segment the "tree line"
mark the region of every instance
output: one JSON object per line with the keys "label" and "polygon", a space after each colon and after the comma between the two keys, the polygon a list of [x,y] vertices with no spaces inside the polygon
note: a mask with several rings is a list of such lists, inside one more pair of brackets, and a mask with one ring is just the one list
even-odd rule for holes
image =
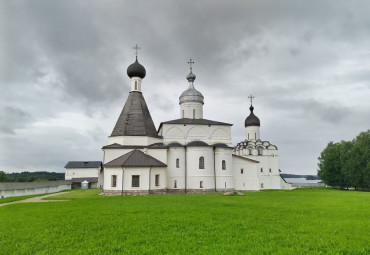
{"label": "tree line", "polygon": [[360,133],[356,138],[351,141],[343,141],[336,143],[330,142],[324,150],[320,154],[318,166],[318,176],[329,186],[345,189],[352,188],[356,190],[370,190],[370,130]]}
{"label": "tree line", "polygon": [[65,174],[63,173],[51,172],[42,171],[34,172],[28,172],[26,171],[18,173],[5,173],[4,171],[0,171],[0,182],[25,182],[46,181],[65,180]]}

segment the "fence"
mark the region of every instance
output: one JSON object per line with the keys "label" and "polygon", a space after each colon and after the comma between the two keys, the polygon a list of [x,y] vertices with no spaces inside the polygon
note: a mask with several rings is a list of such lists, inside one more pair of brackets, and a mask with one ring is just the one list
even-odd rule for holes
{"label": "fence", "polygon": [[16,182],[0,183],[0,198],[20,196],[39,194],[49,193],[63,191],[61,190],[71,189],[71,181],[60,180],[58,181],[34,182]]}

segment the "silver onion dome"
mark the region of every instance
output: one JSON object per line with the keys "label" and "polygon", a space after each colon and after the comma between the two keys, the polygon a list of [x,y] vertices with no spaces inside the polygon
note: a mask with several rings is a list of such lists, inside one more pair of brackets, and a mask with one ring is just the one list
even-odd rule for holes
{"label": "silver onion dome", "polygon": [[179,98],[179,103],[181,104],[185,102],[199,102],[203,104],[204,104],[204,96],[198,91],[194,88],[194,84],[193,83],[196,77],[197,76],[193,74],[191,70],[187,77],[186,77],[189,83],[189,85],[188,89],[183,92]]}

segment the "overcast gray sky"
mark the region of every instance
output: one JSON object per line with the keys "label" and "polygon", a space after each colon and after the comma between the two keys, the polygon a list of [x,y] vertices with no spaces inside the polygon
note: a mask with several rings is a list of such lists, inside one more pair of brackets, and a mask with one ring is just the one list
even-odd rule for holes
{"label": "overcast gray sky", "polygon": [[329,141],[351,140],[370,127],[370,1],[275,1],[204,1],[139,1],[64,1],[36,0],[30,1],[0,0],[0,170],[8,172],[26,170],[64,171],[64,165],[70,160],[103,160],[101,147],[105,145],[128,95],[130,85],[125,68],[135,60],[133,47],[137,42],[141,48],[138,61],[146,67],[147,75],[143,81],[143,93],[157,128],[160,122],[179,118],[178,96],[187,88],[188,58],[195,59],[193,71],[197,76],[195,87],[205,95],[204,118],[233,123],[232,132],[234,145],[244,139],[244,121],[249,113],[248,94],[255,95],[255,114],[261,119],[261,138],[278,146],[280,153],[280,168],[284,173],[315,174],[317,170],[317,158]]}

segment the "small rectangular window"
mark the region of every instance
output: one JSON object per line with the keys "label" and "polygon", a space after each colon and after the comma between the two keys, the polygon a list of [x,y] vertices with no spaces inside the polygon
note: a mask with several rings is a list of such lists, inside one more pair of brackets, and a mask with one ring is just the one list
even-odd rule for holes
{"label": "small rectangular window", "polygon": [[272,171],[271,167],[269,170],[270,174]]}
{"label": "small rectangular window", "polygon": [[176,161],[176,168],[179,168],[179,158],[177,158]]}
{"label": "small rectangular window", "polygon": [[263,168],[262,169],[261,167],[260,172],[263,172]]}
{"label": "small rectangular window", "polygon": [[117,183],[117,175],[112,175],[111,178],[111,187],[116,187]]}
{"label": "small rectangular window", "polygon": [[240,172],[241,172],[242,175],[244,173],[244,169],[242,168]]}
{"label": "small rectangular window", "polygon": [[140,187],[140,175],[132,175],[132,187]]}
{"label": "small rectangular window", "polygon": [[158,173],[156,176],[155,174],[155,186],[159,186],[159,182],[160,176]]}

